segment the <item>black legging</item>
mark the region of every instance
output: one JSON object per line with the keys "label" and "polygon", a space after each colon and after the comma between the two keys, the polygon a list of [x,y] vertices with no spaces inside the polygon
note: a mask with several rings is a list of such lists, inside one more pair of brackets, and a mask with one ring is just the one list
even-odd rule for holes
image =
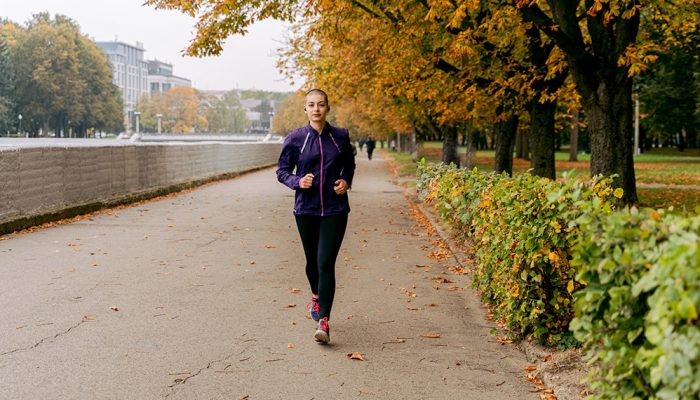
{"label": "black legging", "polygon": [[343,240],[347,224],[348,214],[338,214],[325,217],[300,215],[295,216],[296,222],[306,258],[306,273],[312,292],[319,296],[320,318],[330,317],[335,291],[335,262]]}

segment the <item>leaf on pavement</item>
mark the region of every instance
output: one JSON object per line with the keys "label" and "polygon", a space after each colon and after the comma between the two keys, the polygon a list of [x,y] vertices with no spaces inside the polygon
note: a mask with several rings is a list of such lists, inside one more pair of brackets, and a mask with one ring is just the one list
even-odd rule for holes
{"label": "leaf on pavement", "polygon": [[296,347],[295,346],[293,343],[288,343],[287,346],[287,348],[291,349]]}
{"label": "leaf on pavement", "polygon": [[274,248],[276,248],[276,246],[271,244],[266,244],[265,247],[269,249]]}
{"label": "leaf on pavement", "polygon": [[290,304],[292,303],[288,304],[284,307],[289,308],[294,308],[298,305],[294,304]]}
{"label": "leaf on pavement", "polygon": [[119,311],[119,308],[116,306],[111,306],[110,309],[114,311]]}
{"label": "leaf on pavement", "polygon": [[295,294],[299,294],[301,291],[300,289],[296,288],[292,288],[291,291],[291,293]]}
{"label": "leaf on pavement", "polygon": [[421,334],[421,337],[428,338],[440,338],[441,336],[441,334],[437,332],[429,332]]}
{"label": "leaf on pavement", "polygon": [[83,317],[83,321],[94,321],[94,317],[87,315]]}
{"label": "leaf on pavement", "polygon": [[363,361],[367,361],[366,360],[362,355],[360,352],[354,352],[352,353],[348,353],[347,356],[350,359]]}
{"label": "leaf on pavement", "polygon": [[523,371],[530,372],[535,370],[538,368],[534,365],[530,365],[522,369],[525,370]]}

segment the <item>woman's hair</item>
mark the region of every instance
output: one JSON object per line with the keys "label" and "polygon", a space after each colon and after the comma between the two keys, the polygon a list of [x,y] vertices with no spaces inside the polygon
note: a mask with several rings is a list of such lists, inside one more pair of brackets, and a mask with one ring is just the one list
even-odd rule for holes
{"label": "woman's hair", "polygon": [[307,92],[305,97],[309,97],[308,96],[313,94],[317,95],[321,95],[323,96],[326,103],[327,104],[329,104],[328,95],[324,91],[320,89],[315,88],[313,89],[312,89]]}

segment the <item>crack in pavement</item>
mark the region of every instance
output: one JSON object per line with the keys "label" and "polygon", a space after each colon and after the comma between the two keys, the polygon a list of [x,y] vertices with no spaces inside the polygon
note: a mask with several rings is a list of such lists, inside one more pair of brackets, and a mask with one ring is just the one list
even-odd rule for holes
{"label": "crack in pavement", "polygon": [[33,350],[39,346],[45,341],[51,339],[55,339],[68,333],[79,326],[85,321],[81,320],[81,321],[62,332],[60,332],[52,336],[48,336],[42,339],[38,342],[33,345],[28,347],[11,350],[6,352],[0,353],[0,357],[18,352]]}
{"label": "crack in pavement", "polygon": [[222,363],[231,358],[234,354],[233,353],[224,357],[223,359],[215,360],[208,362],[207,366],[199,369],[197,372],[186,377],[181,379],[176,379],[174,383],[168,386],[170,388],[170,392],[165,395],[164,399],[168,399],[170,395],[174,394],[174,390],[176,386],[183,385],[191,378],[193,378],[199,375],[205,370],[210,369],[213,364],[218,363]]}

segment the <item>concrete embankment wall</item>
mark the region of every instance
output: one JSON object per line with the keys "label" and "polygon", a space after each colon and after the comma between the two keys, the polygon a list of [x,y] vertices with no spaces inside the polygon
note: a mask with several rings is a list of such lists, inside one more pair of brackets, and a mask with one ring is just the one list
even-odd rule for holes
{"label": "concrete embankment wall", "polygon": [[144,199],[202,184],[213,180],[236,176],[240,173],[272,165],[276,162],[281,147],[280,143],[211,143],[183,144],[117,143],[106,145],[94,145],[94,139],[90,145],[70,144],[56,145],[0,146],[0,234],[50,221],[73,216],[102,208]]}

